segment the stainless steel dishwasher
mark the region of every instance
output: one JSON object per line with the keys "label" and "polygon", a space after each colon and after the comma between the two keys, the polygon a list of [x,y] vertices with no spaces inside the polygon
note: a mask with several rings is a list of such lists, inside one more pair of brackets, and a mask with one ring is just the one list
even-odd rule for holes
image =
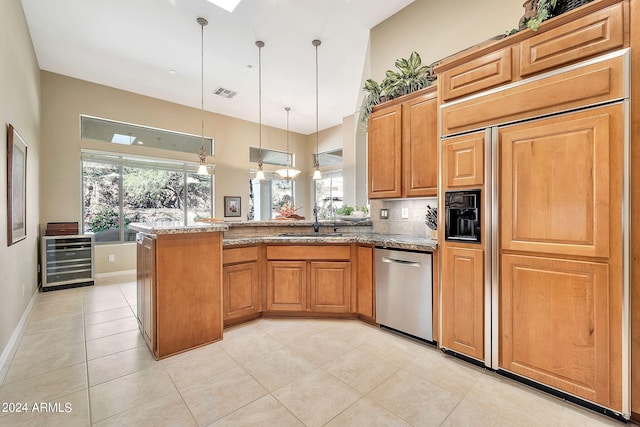
{"label": "stainless steel dishwasher", "polygon": [[376,314],[376,321],[380,324],[427,341],[433,341],[432,308],[432,253],[427,253],[376,248],[375,253]]}

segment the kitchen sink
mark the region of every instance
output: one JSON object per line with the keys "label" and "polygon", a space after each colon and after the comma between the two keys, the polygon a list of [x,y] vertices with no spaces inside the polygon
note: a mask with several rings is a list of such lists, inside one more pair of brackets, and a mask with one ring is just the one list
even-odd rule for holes
{"label": "kitchen sink", "polygon": [[281,237],[339,237],[343,235],[340,233],[317,233],[311,232],[313,233],[285,233],[278,235]]}

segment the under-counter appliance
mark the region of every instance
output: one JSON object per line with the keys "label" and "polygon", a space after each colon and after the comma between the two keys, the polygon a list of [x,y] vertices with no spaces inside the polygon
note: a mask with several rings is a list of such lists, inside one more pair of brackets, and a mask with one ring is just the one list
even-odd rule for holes
{"label": "under-counter appliance", "polygon": [[432,254],[417,252],[376,248],[375,253],[376,312],[376,321],[380,324],[401,332],[429,341],[433,341],[432,308]]}
{"label": "under-counter appliance", "polygon": [[445,240],[450,241],[460,241],[468,243],[480,243],[481,233],[481,190],[478,189],[474,190],[452,191],[445,192]]}

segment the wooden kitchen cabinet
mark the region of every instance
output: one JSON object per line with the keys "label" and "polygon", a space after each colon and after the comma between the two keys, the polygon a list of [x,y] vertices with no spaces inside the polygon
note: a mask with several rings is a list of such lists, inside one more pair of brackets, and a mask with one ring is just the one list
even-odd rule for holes
{"label": "wooden kitchen cabinet", "polygon": [[402,155],[403,197],[413,197],[436,196],[438,183],[438,146],[439,142],[437,128],[437,92],[435,88],[402,103],[402,123],[403,127],[402,142]]}
{"label": "wooden kitchen cabinet", "polygon": [[448,246],[442,250],[441,254],[443,263],[443,279],[441,291],[442,307],[442,330],[441,345],[446,348],[479,360],[484,359],[484,265],[483,250]]}
{"label": "wooden kitchen cabinet", "polygon": [[438,164],[437,99],[437,89],[435,85],[397,99],[376,107],[370,117],[368,125],[368,178],[369,198],[390,198],[435,196],[437,192]]}
{"label": "wooden kitchen cabinet", "polygon": [[156,336],[155,332],[156,328],[155,307],[156,288],[155,267],[155,240],[147,236],[142,236],[138,239],[137,246],[137,315],[140,332],[148,346],[157,358]]}
{"label": "wooden kitchen cabinet", "polygon": [[287,311],[329,313],[352,313],[352,306],[351,247],[347,245],[298,245],[284,246],[270,245],[266,247],[267,265],[267,292],[266,311]]}
{"label": "wooden kitchen cabinet", "polygon": [[443,153],[443,157],[445,187],[449,188],[458,187],[463,187],[482,186],[484,182],[484,156],[485,132],[477,132],[470,134],[448,139],[444,142]]}
{"label": "wooden kitchen cabinet", "polygon": [[307,310],[307,261],[270,261],[267,261],[267,310],[272,311],[303,311]]}
{"label": "wooden kitchen cabinet", "polygon": [[339,261],[341,262],[310,262],[310,310],[314,312],[351,313],[351,262]]}
{"label": "wooden kitchen cabinet", "polygon": [[437,79],[442,82],[442,98],[443,102],[448,101],[477,92],[510,82],[513,78],[512,67],[512,52],[511,47],[507,47],[468,61],[460,65],[444,71]]}
{"label": "wooden kitchen cabinet", "polygon": [[402,152],[401,148],[402,140],[402,105],[392,105],[373,112],[369,118],[368,127],[368,188],[369,198],[398,198],[402,196],[402,176],[401,172],[402,160]]}
{"label": "wooden kitchen cabinet", "polygon": [[611,297],[620,302],[610,290],[608,264],[602,263],[565,260],[530,256],[502,255],[501,306],[500,326],[501,332],[500,366],[508,370],[608,407],[617,407],[619,403],[611,400],[611,392],[621,387],[621,375],[610,354],[610,336],[620,333],[621,322],[610,322]]}
{"label": "wooden kitchen cabinet", "polygon": [[374,283],[374,249],[372,246],[358,245],[356,255],[357,262],[356,266],[357,270],[356,275],[356,313],[371,319],[375,319],[375,297],[374,292],[375,288]]}
{"label": "wooden kitchen cabinet", "polygon": [[250,247],[232,248],[224,249],[223,254],[224,265],[223,270],[223,313],[225,325],[234,324],[232,320],[258,314],[261,310],[260,285],[260,278],[258,264],[258,249],[256,245]]}
{"label": "wooden kitchen cabinet", "polygon": [[142,311],[142,332],[146,342],[156,358],[160,359],[222,339],[223,320],[222,307],[222,237],[220,232],[200,233],[159,234],[154,237],[145,234],[142,241],[138,243],[138,286],[142,285],[142,304],[138,306]]}

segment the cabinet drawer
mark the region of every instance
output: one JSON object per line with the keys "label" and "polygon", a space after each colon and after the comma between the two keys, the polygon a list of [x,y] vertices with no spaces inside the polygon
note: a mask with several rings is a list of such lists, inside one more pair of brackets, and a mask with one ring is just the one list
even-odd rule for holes
{"label": "cabinet drawer", "polygon": [[286,260],[350,260],[350,246],[328,245],[317,246],[305,245],[296,245],[294,246],[267,246],[267,259]]}
{"label": "cabinet drawer", "polygon": [[526,40],[520,43],[520,76],[526,76],[583,59],[624,46],[623,23],[623,4],[619,3],[608,8],[594,13]]}
{"label": "cabinet drawer", "polygon": [[249,247],[233,248],[223,249],[223,261],[224,265],[246,262],[255,261],[257,260],[258,254],[257,246],[253,246]]}
{"label": "cabinet drawer", "polygon": [[512,60],[511,47],[506,48],[486,55],[446,71],[442,73],[441,77],[442,81],[442,100],[447,101],[510,82],[512,79]]}

